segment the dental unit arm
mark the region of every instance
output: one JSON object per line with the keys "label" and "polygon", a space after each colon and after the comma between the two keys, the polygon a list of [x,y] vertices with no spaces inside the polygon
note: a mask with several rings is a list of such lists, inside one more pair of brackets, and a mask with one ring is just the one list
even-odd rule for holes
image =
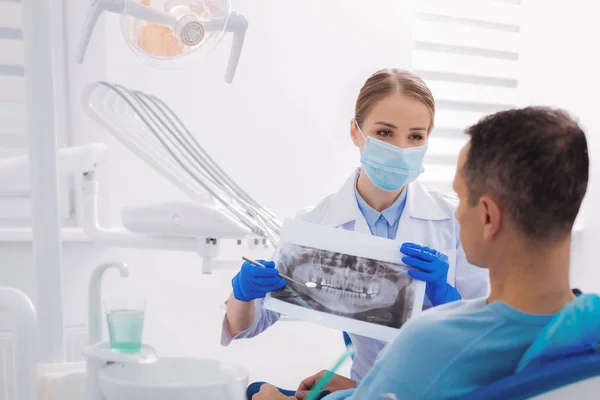
{"label": "dental unit arm", "polygon": [[89,283],[88,300],[88,312],[89,346],[84,349],[84,357],[86,361],[86,373],[88,400],[104,400],[101,389],[98,375],[101,369],[112,363],[119,362],[124,364],[153,363],[157,361],[157,357],[154,349],[148,346],[144,345],[139,353],[133,354],[119,354],[110,350],[110,346],[107,342],[103,342],[102,333],[102,326],[101,319],[103,314],[101,304],[101,281],[104,274],[107,270],[113,268],[118,269],[122,278],[125,278],[129,276],[128,266],[120,262],[107,262],[97,266],[92,272]]}
{"label": "dental unit arm", "polygon": [[84,109],[91,118],[151,167],[160,175],[187,195],[191,201],[185,202],[168,202],[137,207],[122,208],[122,221],[125,229],[104,229],[99,226],[97,215],[97,200],[98,184],[93,170],[85,174],[83,182],[83,221],[85,233],[97,243],[110,246],[149,248],[182,251],[194,251],[203,257],[203,272],[208,273],[212,271],[211,263],[217,255],[219,239],[248,240],[251,248],[260,243],[277,246],[281,224],[270,211],[264,208],[235,183],[219,166],[202,147],[196,138],[170,108],[158,98],[136,91],[129,90],[121,86],[99,82],[90,85],[84,90],[83,101]]}
{"label": "dental unit arm", "polygon": [[105,272],[109,269],[113,268],[118,269],[122,278],[127,278],[129,274],[128,266],[123,263],[119,262],[106,262],[96,267],[93,271],[89,282],[88,293],[88,330],[89,342],[92,344],[96,344],[102,340],[102,324],[101,320],[102,316],[101,298],[102,278]]}
{"label": "dental unit arm", "polygon": [[[133,232],[125,227],[107,228],[101,227],[98,220],[98,208],[97,201],[99,184],[95,179],[95,172],[89,172],[84,175],[82,186],[83,192],[82,200],[83,204],[82,224],[84,233],[95,243],[109,247],[135,248],[161,250],[194,252],[202,258],[202,273],[211,274],[213,270],[213,262],[218,254],[218,237],[199,237],[180,235],[173,235]],[[210,210],[203,209],[204,215],[211,214]],[[154,210],[159,215],[161,215],[161,209]]]}
{"label": "dental unit arm", "polygon": [[[90,0],[90,7],[83,25],[81,37],[77,48],[76,59],[79,64],[83,63],[91,37],[98,20],[104,11],[130,16],[142,21],[170,28],[173,37],[185,50],[180,54],[164,54],[159,57],[146,51],[142,51],[145,57],[153,58],[157,63],[165,63],[166,59],[186,57],[206,45],[213,34],[218,36],[225,32],[233,32],[233,38],[224,80],[229,84],[232,83],[239,63],[248,26],[248,22],[245,16],[230,9],[224,5],[221,15],[205,15],[195,12],[194,6],[198,6],[202,9],[210,10],[210,6],[200,2],[195,2],[191,0],[170,0],[165,3],[165,11],[152,8],[149,1],[145,4],[130,0]],[[223,2],[228,4],[228,0],[222,0]],[[221,35],[216,41],[221,41]]]}
{"label": "dental unit arm", "polygon": [[[72,147],[61,148],[57,150],[58,166],[58,173],[60,177],[79,176],[88,171],[94,170],[96,166],[105,160],[107,146],[102,143],[93,143],[87,145]],[[16,156],[0,158],[0,185],[9,188],[17,190],[25,182],[30,182],[30,172],[28,168],[29,156],[26,154]]]}

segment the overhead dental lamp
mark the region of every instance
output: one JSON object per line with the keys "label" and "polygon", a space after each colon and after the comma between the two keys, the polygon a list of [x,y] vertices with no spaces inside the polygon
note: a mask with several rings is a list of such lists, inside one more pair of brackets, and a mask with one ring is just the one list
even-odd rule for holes
{"label": "overhead dental lamp", "polygon": [[84,25],[77,51],[77,62],[81,64],[84,60],[91,36],[98,20],[103,11],[107,11],[120,14],[122,33],[126,42],[135,54],[145,62],[156,67],[171,67],[180,68],[185,67],[200,56],[206,55],[214,49],[228,31],[234,34],[224,81],[230,84],[233,80],[240,58],[248,24],[247,19],[243,15],[231,10],[230,0],[91,0],[90,7]]}

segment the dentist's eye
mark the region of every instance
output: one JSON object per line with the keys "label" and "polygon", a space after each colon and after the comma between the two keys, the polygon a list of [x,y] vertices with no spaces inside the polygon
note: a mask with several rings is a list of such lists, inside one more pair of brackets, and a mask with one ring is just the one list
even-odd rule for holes
{"label": "dentist's eye", "polygon": [[424,136],[421,134],[412,134],[409,136],[410,140],[420,141],[424,140]]}
{"label": "dentist's eye", "polygon": [[379,130],[376,132],[378,136],[386,138],[392,137],[393,134],[391,130],[383,129],[384,130]]}

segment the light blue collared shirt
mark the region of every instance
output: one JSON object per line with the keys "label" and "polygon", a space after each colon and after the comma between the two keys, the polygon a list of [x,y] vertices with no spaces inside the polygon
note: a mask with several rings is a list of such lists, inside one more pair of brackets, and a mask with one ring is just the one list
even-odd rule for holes
{"label": "light blue collared shirt", "polygon": [[378,211],[369,206],[361,196],[355,185],[355,194],[358,206],[368,225],[372,235],[390,239],[395,239],[399,221],[406,204],[408,185],[404,188],[399,196],[393,204],[388,208],[381,212]]}

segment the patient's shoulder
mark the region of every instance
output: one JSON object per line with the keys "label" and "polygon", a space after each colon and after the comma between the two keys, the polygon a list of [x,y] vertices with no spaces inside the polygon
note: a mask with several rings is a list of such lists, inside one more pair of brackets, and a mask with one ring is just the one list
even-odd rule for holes
{"label": "patient's shoulder", "polygon": [[410,389],[415,393],[425,393],[433,380],[437,378],[441,371],[453,364],[460,353],[481,334],[480,325],[466,328],[465,323],[469,324],[470,316],[480,313],[485,304],[485,300],[475,299],[455,302],[429,309],[412,318],[403,325],[394,341],[389,344],[383,351],[377,363],[381,369],[393,371],[397,381],[402,385]]}
{"label": "patient's shoulder", "polygon": [[459,354],[464,355],[473,351],[487,351],[488,339],[498,336],[529,333],[528,330],[519,329],[519,323],[511,320],[501,313],[494,307],[487,304],[485,298],[469,300],[462,300],[429,309],[412,318],[403,325],[396,339],[390,346],[390,352],[406,354],[406,349],[420,349],[414,353],[415,362],[419,357],[423,360],[435,361],[438,365],[450,365],[456,362]]}
{"label": "patient's shoulder", "polygon": [[528,322],[523,316],[516,318],[499,311],[497,305],[489,304],[483,299],[463,300],[436,307],[425,311],[411,319],[401,328],[396,338],[385,350],[387,357],[382,357],[378,362],[380,369],[394,371],[394,379],[399,385],[424,398],[455,398],[480,386],[512,373],[523,353],[542,327],[537,321]]}

